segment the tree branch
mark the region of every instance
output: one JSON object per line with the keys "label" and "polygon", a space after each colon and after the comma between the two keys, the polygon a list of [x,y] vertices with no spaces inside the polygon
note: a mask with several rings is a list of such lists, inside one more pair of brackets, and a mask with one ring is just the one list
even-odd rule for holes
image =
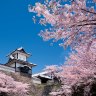
{"label": "tree branch", "polygon": [[96,13],[85,9],[80,9],[83,11],[96,15]]}
{"label": "tree branch", "polygon": [[96,25],[96,20],[95,19],[93,20],[85,20],[78,22],[74,23],[68,27],[71,28],[77,26],[81,26],[92,25]]}

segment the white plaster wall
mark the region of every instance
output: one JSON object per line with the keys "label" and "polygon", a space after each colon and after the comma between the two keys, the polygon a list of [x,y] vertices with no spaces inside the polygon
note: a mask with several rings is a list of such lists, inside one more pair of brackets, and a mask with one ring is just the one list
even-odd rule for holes
{"label": "white plaster wall", "polygon": [[18,59],[25,61],[26,61],[26,56],[22,54],[19,53],[18,55]]}
{"label": "white plaster wall", "polygon": [[11,72],[15,72],[15,70],[16,69],[12,68],[2,65],[0,65],[0,70]]}
{"label": "white plaster wall", "polygon": [[17,59],[17,54],[16,55],[15,53],[14,58]]}
{"label": "white plaster wall", "polygon": [[16,67],[23,67],[24,65],[17,63],[16,62]]}
{"label": "white plaster wall", "polygon": [[[16,62],[16,67],[23,67],[24,65],[17,63]],[[10,65],[10,67],[15,68],[15,63],[14,63]]]}

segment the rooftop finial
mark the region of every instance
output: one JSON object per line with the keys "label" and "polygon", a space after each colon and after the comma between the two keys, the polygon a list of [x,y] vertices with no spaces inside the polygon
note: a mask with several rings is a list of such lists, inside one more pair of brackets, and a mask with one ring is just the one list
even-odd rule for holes
{"label": "rooftop finial", "polygon": [[16,50],[22,50],[24,48],[22,47],[21,47]]}

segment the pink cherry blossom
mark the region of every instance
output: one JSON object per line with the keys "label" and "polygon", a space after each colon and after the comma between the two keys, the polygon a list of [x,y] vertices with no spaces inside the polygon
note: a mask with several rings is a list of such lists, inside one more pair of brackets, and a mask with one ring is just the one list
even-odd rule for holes
{"label": "pink cherry blossom", "polygon": [[[27,94],[28,84],[26,84],[19,82],[15,81],[11,76],[5,75],[5,73],[0,72],[0,93],[3,92],[12,94],[18,94],[18,96],[27,96],[27,95],[26,92]],[[16,95],[14,95],[14,96],[15,96]]]}
{"label": "pink cherry blossom", "polygon": [[66,46],[71,45],[73,47],[88,44],[94,40],[96,39],[96,21],[96,8],[93,7],[96,6],[96,1],[94,0],[90,0],[90,2],[87,0],[49,0],[42,3],[36,3],[35,6],[29,7],[29,11],[37,13],[37,16],[40,16],[41,21],[43,18],[44,22],[44,25],[49,23],[52,26],[51,29],[45,30],[39,34],[41,35],[39,36],[43,37],[44,40],[48,40],[52,39],[56,41],[61,40],[62,40],[62,44],[59,45]]}
{"label": "pink cherry blossom", "polygon": [[[78,82],[84,78],[91,77],[89,76],[94,76],[95,73],[96,75],[96,42],[94,41],[91,45],[89,49],[88,50],[87,45],[85,46],[81,46],[78,48],[76,48],[75,52],[72,52],[67,60],[64,65],[61,66],[61,69],[63,70],[59,71],[57,71],[57,73],[54,71],[54,74],[56,74],[56,76],[59,76],[61,81],[62,81],[62,84],[64,84],[60,87],[62,88],[58,90],[60,91],[50,93],[53,95],[51,96],[58,96],[57,94],[61,95],[60,94],[60,93],[63,94],[63,93],[66,94],[68,93],[68,95],[71,91],[71,87]],[[65,87],[67,86],[68,88]],[[56,69],[58,70],[58,68]]]}
{"label": "pink cherry blossom", "polygon": [[96,74],[96,7],[95,9],[96,4],[96,0],[48,0],[43,3],[36,3],[35,6],[29,7],[29,9],[31,12],[35,12],[40,18],[43,22],[44,23],[40,22],[44,25],[47,25],[48,23],[48,28],[50,23],[50,28],[45,30],[41,31],[39,35],[45,40],[49,40],[51,39],[54,41],[52,42],[60,40],[61,42],[59,45],[64,47],[65,48],[70,45],[73,50],[74,48],[74,52],[72,49],[72,52],[66,62],[61,66],[59,68],[57,67],[54,68],[54,65],[51,66],[44,69],[50,69],[54,75],[59,76],[63,84],[59,90],[60,91],[54,92],[52,92],[52,95],[56,96],[65,96],[63,95],[61,94],[65,93],[68,95],[64,95],[66,96],[70,96],[71,90],[72,85],[84,78],[88,77],[89,76],[94,76],[92,75]]}

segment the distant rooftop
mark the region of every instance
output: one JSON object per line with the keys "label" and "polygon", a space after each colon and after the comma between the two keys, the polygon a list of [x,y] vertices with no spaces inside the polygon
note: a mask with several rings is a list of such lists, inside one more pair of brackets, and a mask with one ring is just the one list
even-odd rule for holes
{"label": "distant rooftop", "polygon": [[38,76],[49,79],[53,79],[49,76],[48,77],[49,72],[47,71],[43,71],[45,72],[36,73],[38,74],[33,74],[32,77],[38,77]]}

